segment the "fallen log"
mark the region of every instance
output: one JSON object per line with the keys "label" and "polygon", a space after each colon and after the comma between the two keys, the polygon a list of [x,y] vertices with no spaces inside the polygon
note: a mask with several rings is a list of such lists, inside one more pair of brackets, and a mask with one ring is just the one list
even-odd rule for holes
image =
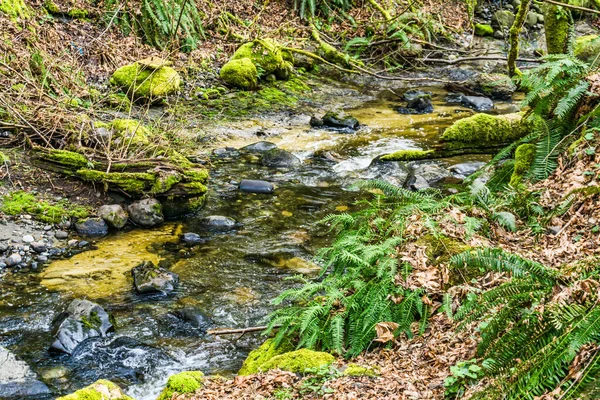
{"label": "fallen log", "polygon": [[[257,327],[240,328],[236,329],[232,328],[219,328],[206,331],[208,334],[215,335],[242,334],[248,333],[265,331],[269,326],[255,326]],[[272,328],[277,329],[282,325],[276,325]]]}

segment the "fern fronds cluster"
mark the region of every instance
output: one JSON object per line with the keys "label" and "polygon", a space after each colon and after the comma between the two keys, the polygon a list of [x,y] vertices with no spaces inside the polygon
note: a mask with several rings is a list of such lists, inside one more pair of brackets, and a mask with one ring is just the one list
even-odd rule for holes
{"label": "fern fronds cluster", "polygon": [[493,383],[476,394],[474,398],[485,399],[502,392],[502,399],[531,399],[551,392],[560,394],[562,399],[574,399],[585,398],[598,389],[597,382],[600,377],[600,283],[597,279],[600,268],[598,264],[576,276],[548,268],[540,264],[497,249],[482,249],[457,255],[450,260],[454,267],[471,267],[492,271],[509,273],[510,280],[478,295],[471,294],[453,316],[464,325],[476,321],[480,322],[481,340],[478,346],[478,356],[485,360],[483,364],[486,375],[494,378]]}
{"label": "fern fronds cluster", "polygon": [[430,311],[424,299],[426,293],[424,289],[408,289],[398,283],[398,277],[410,274],[410,266],[397,259],[398,248],[407,240],[402,236],[409,217],[418,213],[437,213],[450,204],[436,193],[414,193],[378,180],[361,184],[363,188],[375,189],[381,194],[375,194],[373,200],[365,202],[365,209],[353,215],[346,214],[330,215],[323,220],[339,231],[337,238],[331,246],[322,250],[318,256],[324,267],[319,280],[304,282],[303,286],[285,291],[274,302],[279,305],[286,304],[270,316],[270,329],[280,326],[275,337],[276,342],[289,338],[298,338],[298,347],[316,348],[348,356],[356,356],[371,346],[376,336],[376,324],[383,322],[394,322],[397,326],[394,335],[405,334],[411,337],[415,332],[410,328],[414,321],[421,321],[419,330],[424,330]]}

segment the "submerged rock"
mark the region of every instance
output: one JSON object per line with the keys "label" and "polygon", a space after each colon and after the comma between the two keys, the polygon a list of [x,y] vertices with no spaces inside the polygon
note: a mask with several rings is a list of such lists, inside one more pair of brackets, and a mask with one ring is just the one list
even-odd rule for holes
{"label": "submerged rock", "polygon": [[237,226],[236,221],[230,218],[223,216],[214,215],[212,216],[208,216],[201,219],[200,223],[204,228],[208,230],[220,232],[224,232],[232,230]]}
{"label": "submerged rock", "polygon": [[101,379],[94,383],[69,395],[58,398],[57,400],[134,400],[134,399],[124,394],[120,387],[110,381]]}
{"label": "submerged rock", "polygon": [[132,269],[132,273],[134,280],[134,287],[138,293],[170,293],[177,288],[179,281],[178,275],[163,268],[158,266],[151,262],[146,261]]}
{"label": "submerged rock", "polygon": [[108,226],[105,221],[101,218],[87,218],[87,219],[79,221],[75,224],[75,229],[78,234],[82,236],[91,237],[102,237],[108,235]]}
{"label": "submerged rock", "polygon": [[131,337],[122,336],[113,340],[99,337],[90,339],[81,344],[72,354],[70,363],[73,367],[70,378],[73,381],[81,381],[90,382],[107,376],[126,384],[135,384],[143,381],[160,367],[168,364],[173,365],[174,361],[170,356],[161,350],[143,343]]}
{"label": "submerged rock", "polygon": [[477,111],[486,111],[491,110],[494,106],[493,101],[487,97],[481,96],[468,96],[461,93],[452,93],[447,95],[446,102],[452,104],[458,103],[465,107],[471,108]]}
{"label": "submerged rock", "polygon": [[20,360],[11,352],[5,348],[0,346],[0,399],[31,400],[38,400],[50,397],[50,390],[46,385],[38,380],[36,375],[24,361]]}
{"label": "submerged rock", "polygon": [[301,165],[301,160],[293,154],[285,150],[277,148],[272,149],[267,151],[262,155],[261,163],[266,166],[274,168],[292,168]]}
{"label": "submerged rock", "polygon": [[277,148],[277,145],[271,142],[265,141],[261,141],[242,147],[240,150],[253,153],[261,153]]}
{"label": "submerged rock", "polygon": [[213,324],[212,320],[205,314],[193,308],[183,308],[185,309],[178,310],[173,313],[176,317],[182,320],[187,322],[195,328],[202,332],[206,332]]}
{"label": "submerged rock", "polygon": [[162,206],[159,201],[153,198],[148,198],[132,203],[128,208],[129,214],[131,219],[134,223],[143,227],[153,227],[162,224],[164,221]]}
{"label": "submerged rock", "polygon": [[266,181],[256,180],[247,180],[245,179],[240,182],[239,189],[245,192],[254,193],[267,194],[271,194],[274,192],[275,188],[274,184]]}
{"label": "submerged rock", "polygon": [[194,246],[200,244],[206,243],[206,239],[201,237],[199,234],[191,232],[183,233],[182,240],[186,245],[190,246]]}
{"label": "submerged rock", "polygon": [[71,354],[80,343],[91,337],[104,336],[113,329],[108,313],[99,305],[87,300],[76,299],[71,302],[66,311],[60,314],[53,322],[53,327],[52,331],[55,339],[51,346],[51,350]]}
{"label": "submerged rock", "polygon": [[98,209],[98,213],[99,217],[103,219],[108,225],[114,228],[119,229],[123,228],[126,224],[128,219],[128,214],[121,206],[117,204],[111,205],[103,205]]}
{"label": "submerged rock", "polygon": [[372,161],[368,168],[363,172],[362,177],[369,179],[380,179],[399,187],[403,187],[409,174],[409,170],[403,162],[393,161],[386,161],[379,156],[372,160]]}

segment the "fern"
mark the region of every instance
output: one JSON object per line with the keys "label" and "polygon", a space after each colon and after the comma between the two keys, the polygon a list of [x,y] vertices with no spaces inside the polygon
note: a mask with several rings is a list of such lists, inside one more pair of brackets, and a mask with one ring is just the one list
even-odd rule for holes
{"label": "fern", "polygon": [[[481,340],[478,346],[478,354],[487,360],[484,366],[486,374],[495,378],[472,398],[482,399],[493,398],[501,392],[504,399],[529,399],[559,390],[562,398],[583,398],[596,390],[590,383],[600,377],[600,312],[598,292],[586,299],[576,300],[573,296],[566,302],[555,296],[557,290],[564,290],[568,293],[584,279],[589,282],[588,271],[575,277],[573,271],[566,271],[566,275],[537,263],[497,249],[482,249],[455,256],[451,261],[456,265],[510,273],[512,277],[508,282],[475,296],[470,295],[453,316],[464,324],[480,320]],[[596,349],[585,358],[582,352],[588,346]],[[581,373],[571,374],[572,369],[581,368]],[[594,266],[592,274],[599,272],[600,267]]]}

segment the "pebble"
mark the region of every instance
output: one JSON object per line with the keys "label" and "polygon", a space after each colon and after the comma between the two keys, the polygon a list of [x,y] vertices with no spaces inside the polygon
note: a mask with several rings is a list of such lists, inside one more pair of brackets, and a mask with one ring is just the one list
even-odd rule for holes
{"label": "pebble", "polygon": [[77,245],[79,241],[75,239],[72,239],[68,241],[67,244],[69,247],[73,247]]}
{"label": "pebble", "polygon": [[56,231],[55,233],[55,237],[58,239],[64,239],[68,238],[68,233],[64,231]]}
{"label": "pebble", "polygon": [[6,265],[10,267],[15,266],[21,263],[22,262],[22,258],[20,254],[16,253],[11,254],[7,259],[6,257]]}
{"label": "pebble", "polygon": [[204,243],[207,240],[203,239],[200,235],[192,232],[188,232],[183,235],[182,239],[185,244],[189,246],[191,246]]}
{"label": "pebble", "polygon": [[34,237],[31,235],[26,235],[22,237],[22,241],[26,243],[31,243],[35,241]]}
{"label": "pebble", "polygon": [[88,246],[89,244],[89,242],[84,240],[78,242],[78,247],[82,248]]}
{"label": "pebble", "polygon": [[26,220],[31,220],[32,218],[32,216],[30,215],[23,215],[22,218]]}
{"label": "pebble", "polygon": [[48,257],[43,255],[39,255],[37,258],[38,261],[42,263],[46,262],[48,261]]}
{"label": "pebble", "polygon": [[48,231],[52,229],[52,226],[48,225],[44,226],[43,229],[44,231]]}

